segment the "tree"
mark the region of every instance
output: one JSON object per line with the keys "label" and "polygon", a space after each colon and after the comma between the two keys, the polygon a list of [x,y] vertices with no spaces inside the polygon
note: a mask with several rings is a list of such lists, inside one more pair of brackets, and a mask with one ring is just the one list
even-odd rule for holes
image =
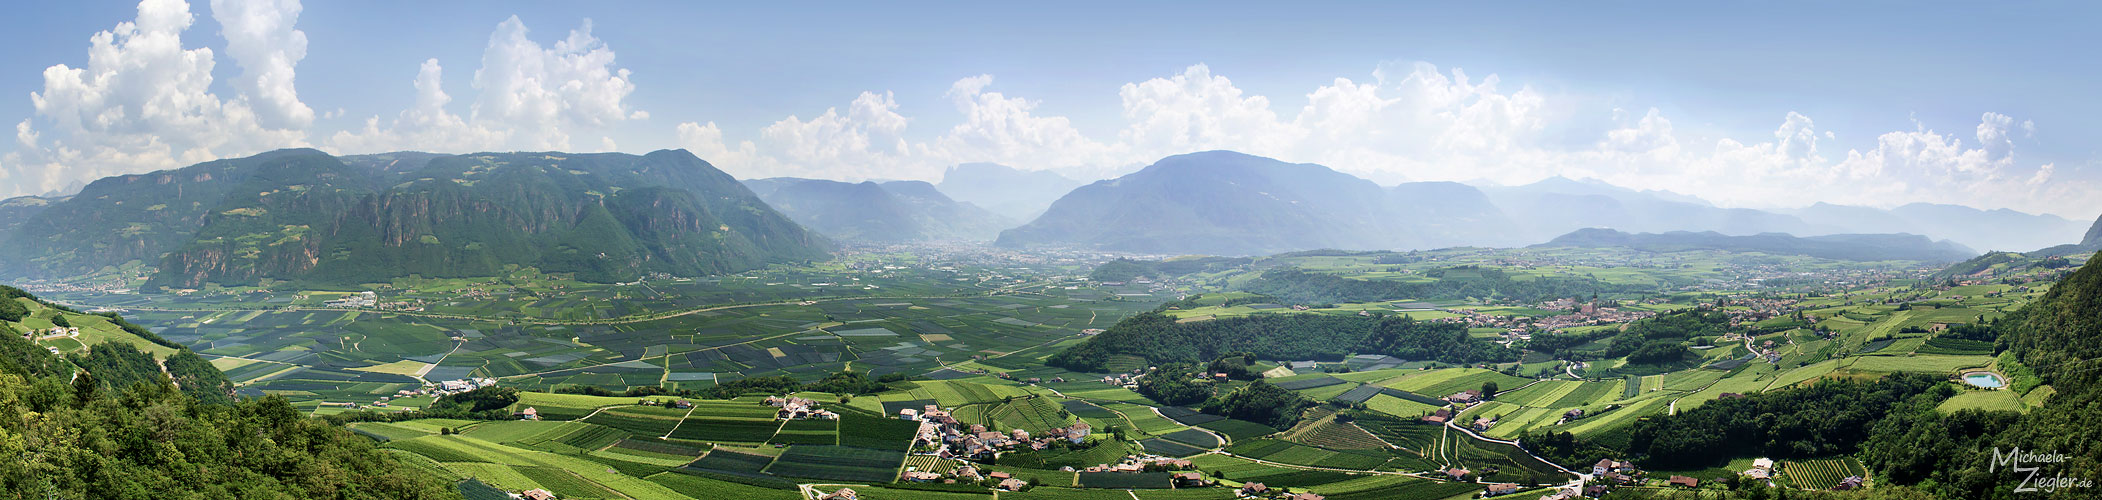
{"label": "tree", "polygon": [[98,399],[99,382],[92,372],[82,371],[72,380],[73,391],[77,406],[83,406]]}
{"label": "tree", "polygon": [[1497,383],[1493,381],[1486,381],[1481,387],[1481,392],[1485,400],[1486,399],[1493,399],[1494,395],[1497,394],[1499,387]]}
{"label": "tree", "polygon": [[1207,401],[1200,410],[1206,413],[1261,423],[1279,429],[1291,428],[1306,407],[1314,406],[1315,402],[1289,390],[1259,380],[1222,397]]}

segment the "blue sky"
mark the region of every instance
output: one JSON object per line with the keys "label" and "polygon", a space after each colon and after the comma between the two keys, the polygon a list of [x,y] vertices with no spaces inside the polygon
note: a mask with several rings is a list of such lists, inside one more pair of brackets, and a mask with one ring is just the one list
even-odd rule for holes
{"label": "blue sky", "polygon": [[[339,153],[535,149],[643,151],[684,146],[739,177],[934,178],[954,162],[995,161],[1091,179],[1128,171],[1165,155],[1204,149],[1231,149],[1329,166],[1381,182],[1448,180],[1523,183],[1551,175],[1600,178],[1623,186],[1688,192],[1728,206],[1791,207],[1818,201],[1883,206],[1927,200],[2090,218],[2102,210],[2102,150],[2094,146],[2102,105],[2090,97],[2102,67],[2092,54],[2094,7],[2064,4],[2000,5],[1796,2],[1684,6],[1676,3],[1399,4],[1395,3],[1072,3],[1016,5],[838,3],[780,8],[758,3],[268,2],[150,0],[145,3],[33,4],[0,37],[0,97],[0,121],[23,124],[0,153],[0,195],[36,193],[99,176],[159,169],[286,146],[312,146]],[[124,63],[93,68],[90,38],[112,30]],[[89,71],[52,82],[56,64]],[[155,45],[149,32],[172,34],[180,45]],[[127,39],[119,24],[136,21],[142,35]],[[294,33],[305,40],[303,55],[286,49]],[[155,25],[142,12],[168,14]]]}

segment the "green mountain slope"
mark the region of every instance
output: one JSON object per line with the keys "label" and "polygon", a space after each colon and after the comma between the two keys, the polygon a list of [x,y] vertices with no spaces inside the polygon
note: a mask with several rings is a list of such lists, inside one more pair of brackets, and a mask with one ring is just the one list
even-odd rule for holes
{"label": "green mountain slope", "polygon": [[137,260],[160,266],[147,287],[195,288],[209,282],[234,285],[269,279],[340,283],[362,282],[412,274],[438,277],[488,275],[515,264],[597,281],[624,281],[653,271],[689,275],[742,271],[776,263],[825,259],[829,243],[779,214],[728,175],[684,151],[659,151],[648,154],[491,153],[445,156],[411,152],[338,158],[308,148],[205,163],[176,170],[104,179],[87,186],[82,194],[43,209],[14,232],[20,244],[1,251],[24,263],[3,271],[31,277],[68,276]]}
{"label": "green mountain slope", "polygon": [[1312,248],[1379,249],[1403,246],[1386,215],[1387,193],[1379,185],[1317,165],[1290,163],[1228,151],[1210,151],[1168,157],[1134,174],[1083,186],[1062,197],[1033,222],[1001,233],[998,245],[1017,248],[1067,246],[1134,252],[1228,255],[1265,254]]}

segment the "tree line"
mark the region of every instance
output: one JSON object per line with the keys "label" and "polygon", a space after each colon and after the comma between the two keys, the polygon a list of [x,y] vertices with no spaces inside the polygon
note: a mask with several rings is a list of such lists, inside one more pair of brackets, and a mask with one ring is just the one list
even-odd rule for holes
{"label": "tree line", "polygon": [[1353,353],[1378,353],[1413,360],[1431,360],[1454,364],[1515,361],[1518,352],[1469,336],[1465,327],[1460,324],[1417,321],[1407,317],[1371,316],[1342,316],[1319,314],[1263,314],[1183,323],[1159,310],[1129,316],[1099,334],[1046,360],[1049,364],[1077,371],[1103,372],[1113,356],[1137,356],[1152,363],[1203,362],[1236,353],[1252,354],[1264,359],[1317,360],[1339,360]]}

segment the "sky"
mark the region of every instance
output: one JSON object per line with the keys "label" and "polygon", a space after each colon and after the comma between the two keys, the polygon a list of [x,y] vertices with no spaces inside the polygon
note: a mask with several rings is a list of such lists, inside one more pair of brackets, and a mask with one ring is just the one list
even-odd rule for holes
{"label": "sky", "polygon": [[1695,195],[1722,206],[1787,209],[1819,202],[1887,207],[1914,202],[1951,203],[2090,219],[2102,212],[2102,100],[2091,98],[2102,71],[2094,22],[2102,7],[2070,3],[1773,2],[1728,4],[1527,2],[1493,3],[1295,2],[820,3],[780,6],[765,2],[351,2],[147,0],[139,3],[43,2],[16,6],[0,52],[0,123],[14,123],[14,141],[0,143],[0,196],[63,191],[100,177],[164,169],[287,147],[313,147],[341,155],[394,151],[646,151],[683,147],[735,176],[937,180],[949,165],[987,161],[1087,180],[1114,177],[1174,154],[1221,148],[1325,166],[1380,182],[1453,181],[1514,186],[1557,175]]}

